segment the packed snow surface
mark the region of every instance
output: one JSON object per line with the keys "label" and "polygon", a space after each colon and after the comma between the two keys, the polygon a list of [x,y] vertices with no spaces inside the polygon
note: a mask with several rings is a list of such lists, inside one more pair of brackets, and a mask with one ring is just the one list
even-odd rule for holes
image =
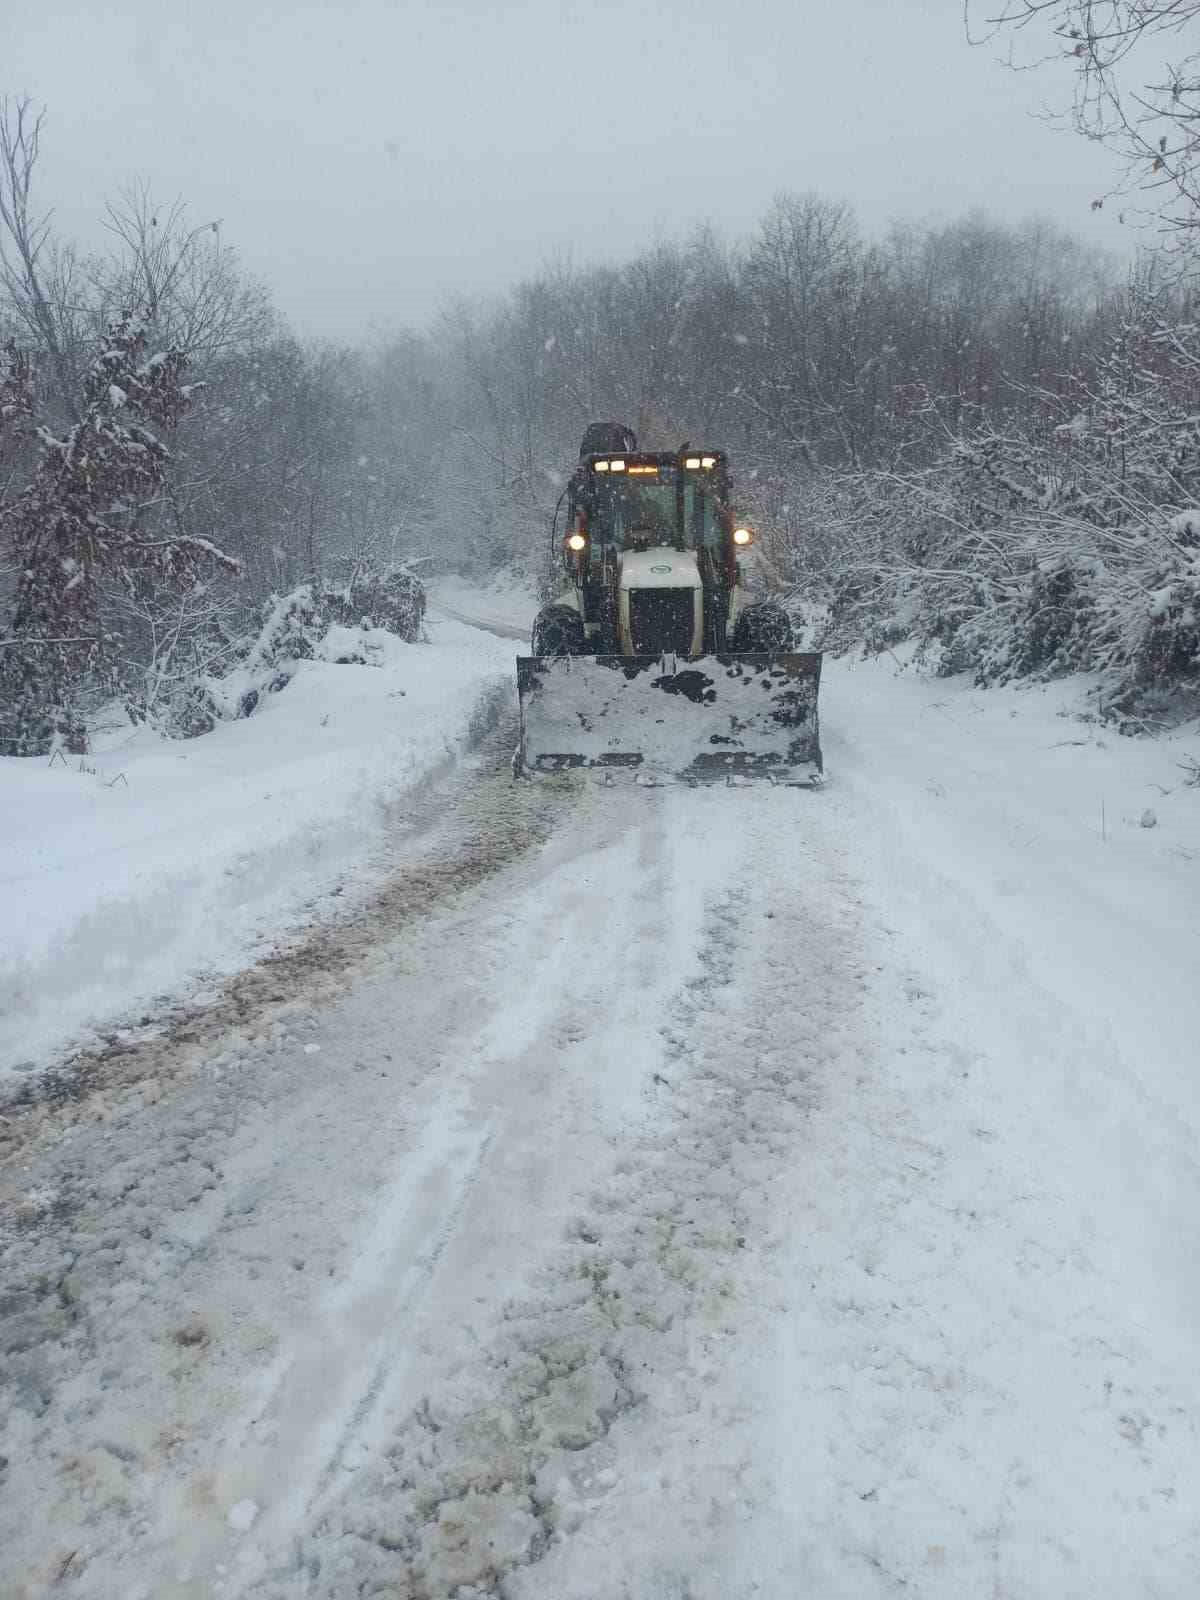
{"label": "packed snow surface", "polygon": [[198,1029],[158,1070],[47,1114],[0,1176],[7,1421],[0,1439],[0,1592],[27,1600],[69,1591],[85,1600],[351,1600],[817,1600],[1189,1600],[1200,1592],[1200,1294],[1198,1125],[1200,793],[1181,768],[1200,746],[1196,727],[1150,743],[1078,719],[1079,685],[988,693],[899,673],[883,661],[827,665],[821,711],[830,783],[824,790],[612,786],[575,776],[513,786],[504,768],[505,737],[442,779],[439,828],[395,845],[394,881],[337,982],[266,996],[231,1025]]}
{"label": "packed snow surface", "polygon": [[513,574],[506,572],[498,575],[483,589],[459,577],[448,575],[433,580],[429,587],[431,601],[443,614],[469,620],[500,636],[528,642],[537,605],[526,586]]}

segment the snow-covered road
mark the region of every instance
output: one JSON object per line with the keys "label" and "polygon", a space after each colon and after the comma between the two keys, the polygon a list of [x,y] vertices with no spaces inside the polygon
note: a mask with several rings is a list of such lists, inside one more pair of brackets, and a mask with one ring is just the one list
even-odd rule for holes
{"label": "snow-covered road", "polygon": [[1179,747],[1136,745],[1059,716],[1067,691],[992,696],[896,677],[886,663],[832,670],[824,696],[828,789],[642,789],[564,780],[512,787],[505,726],[427,795],[381,895],[123,1077],[80,1084],[3,1171],[3,1364],[10,1408],[0,1446],[0,1594],[127,1600],[388,1596],[395,1600],[794,1600],[925,1600],[1186,1600],[1200,1592],[1200,1268],[1196,1074],[1200,792],[1178,784]]}

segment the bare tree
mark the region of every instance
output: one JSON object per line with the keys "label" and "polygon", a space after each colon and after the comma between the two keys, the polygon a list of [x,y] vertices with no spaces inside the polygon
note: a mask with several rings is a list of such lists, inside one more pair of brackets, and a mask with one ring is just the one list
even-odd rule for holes
{"label": "bare tree", "polygon": [[[1075,91],[1070,115],[1078,132],[1114,152],[1125,166],[1124,192],[1140,191],[1147,196],[1149,214],[1174,240],[1190,247],[1200,226],[1200,40],[1196,35],[1200,0],[1009,0],[993,13],[994,0],[964,0],[968,21],[987,22],[986,40],[1005,34],[1042,39],[1032,59],[1067,58],[1075,67]],[[1170,60],[1154,45],[1157,38],[1179,47]],[[1013,53],[1013,64],[1027,65]]]}
{"label": "bare tree", "polygon": [[133,303],[144,307],[147,325],[158,343],[187,350],[193,367],[224,356],[273,335],[276,321],[265,289],[240,269],[233,251],[220,243],[220,219],[192,224],[182,199],[160,206],[144,181],[134,181],[105,206],[104,226],[117,245],[115,258],[97,267],[98,289],[107,313]]}
{"label": "bare tree", "polygon": [[37,112],[28,98],[0,97],[0,286],[15,328],[47,359],[57,407],[73,422],[80,420],[76,397],[79,377],[78,348],[80,344],[79,261],[74,249],[56,244],[51,235],[49,214],[39,214],[33,205],[32,184],[38,157],[44,112]]}

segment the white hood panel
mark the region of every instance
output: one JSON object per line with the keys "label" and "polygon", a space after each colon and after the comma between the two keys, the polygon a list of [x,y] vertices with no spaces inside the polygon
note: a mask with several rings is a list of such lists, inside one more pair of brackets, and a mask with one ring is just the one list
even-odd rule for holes
{"label": "white hood panel", "polygon": [[623,553],[620,559],[620,589],[625,590],[638,590],[655,588],[700,589],[702,585],[695,553],[668,547],[658,547],[643,551],[631,551]]}

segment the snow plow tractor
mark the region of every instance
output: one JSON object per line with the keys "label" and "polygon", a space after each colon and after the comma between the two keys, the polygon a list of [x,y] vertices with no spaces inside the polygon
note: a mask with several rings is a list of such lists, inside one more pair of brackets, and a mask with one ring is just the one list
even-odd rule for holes
{"label": "snow plow tractor", "polygon": [[676,452],[639,452],[632,432],[619,424],[594,424],[585,432],[580,461],[568,484],[566,529],[562,550],[569,586],[534,619],[530,656],[517,659],[521,733],[513,770],[520,776],[574,768],[633,769],[640,781],[765,778],[805,786],[819,782],[822,768],[817,711],[821,656],[794,651],[791,623],[781,606],[747,597],[740,558],[754,535],[735,515],[725,453],[686,445]]}

